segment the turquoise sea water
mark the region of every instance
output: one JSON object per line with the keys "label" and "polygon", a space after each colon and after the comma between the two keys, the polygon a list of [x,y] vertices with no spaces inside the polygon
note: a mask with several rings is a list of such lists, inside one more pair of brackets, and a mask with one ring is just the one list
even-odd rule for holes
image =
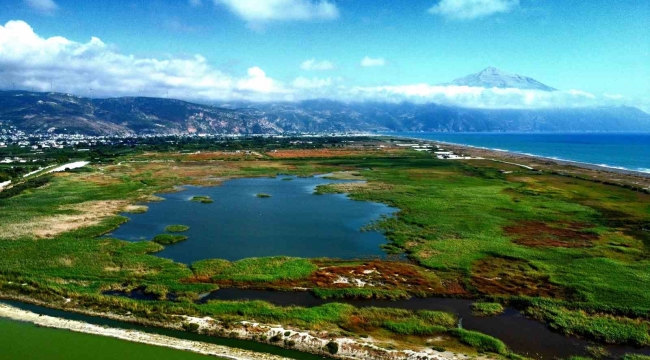
{"label": "turquoise sea water", "polygon": [[650,133],[427,133],[406,132],[402,133],[385,133],[389,136],[398,136],[432,140],[478,147],[546,157],[561,160],[565,160],[650,173]]}

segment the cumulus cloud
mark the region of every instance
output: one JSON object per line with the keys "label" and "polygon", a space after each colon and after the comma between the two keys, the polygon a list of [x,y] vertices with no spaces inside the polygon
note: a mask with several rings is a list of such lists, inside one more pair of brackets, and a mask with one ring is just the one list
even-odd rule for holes
{"label": "cumulus cloud", "polygon": [[48,14],[52,13],[58,9],[58,5],[52,0],[24,0],[27,5],[34,10],[44,13]]}
{"label": "cumulus cloud", "polygon": [[447,18],[461,20],[468,20],[488,16],[499,13],[505,13],[510,11],[519,5],[519,0],[440,0],[437,4],[428,9],[429,13],[443,16]]}
{"label": "cumulus cloud", "polygon": [[333,70],[335,67],[333,63],[327,60],[317,61],[316,59],[312,58],[301,63],[301,64],[300,68],[304,70],[311,71],[322,71]]}
{"label": "cumulus cloud", "polygon": [[366,56],[361,60],[360,65],[363,67],[378,67],[385,66],[386,62],[384,58],[371,58],[367,56]]}
{"label": "cumulus cloud", "polygon": [[197,99],[240,99],[261,100],[288,93],[282,84],[266,76],[263,70],[258,67],[253,67],[248,70],[247,76],[237,78],[217,70],[211,66],[205,58],[200,55],[183,58],[170,58],[166,59],[144,58],[121,54],[115,51],[96,37],[85,43],[75,42],[62,37],[43,38],[36,34],[28,24],[22,21],[10,21],[4,26],[0,26],[0,87],[11,88],[13,82],[21,89],[49,90],[51,82],[56,91],[87,95],[92,87],[92,96],[114,96],[137,95],[162,96],[169,92],[169,97]]}
{"label": "cumulus cloud", "polygon": [[248,77],[237,82],[237,88],[238,90],[268,94],[275,93],[286,93],[281,84],[271,78],[267,77],[265,72],[260,67],[253,67],[248,69]]}
{"label": "cumulus cloud", "polygon": [[338,18],[339,11],[336,5],[328,0],[212,0],[217,4],[224,5],[231,11],[240,17],[249,22],[286,21],[296,20],[300,21],[315,20],[330,20]]}
{"label": "cumulus cloud", "polygon": [[39,91],[49,91],[51,82],[55,91],[87,96],[92,88],[92,97],[139,96],[170,97],[197,101],[242,100],[258,101],[299,100],[322,98],[345,101],[372,101],[430,103],[477,108],[544,108],[619,105],[638,106],[647,112],[650,108],[650,99],[630,99],[618,94],[604,94],[598,95],[578,90],[555,91],[549,92],[534,90],[509,89],[417,84],[377,86],[356,86],[348,84],[341,78],[299,77],[288,83],[276,80],[259,67],[251,65],[246,74],[236,76],[217,70],[201,54],[188,57],[147,58],[119,53],[96,37],[91,38],[88,42],[77,42],[61,37],[42,38],[24,21],[9,21],[5,26],[0,25],[0,89],[11,89],[14,82],[18,89],[33,89]]}

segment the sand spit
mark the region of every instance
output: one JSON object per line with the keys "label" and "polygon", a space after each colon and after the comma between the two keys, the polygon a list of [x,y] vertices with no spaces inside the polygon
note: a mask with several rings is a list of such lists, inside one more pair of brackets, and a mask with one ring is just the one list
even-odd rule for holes
{"label": "sand spit", "polygon": [[267,354],[259,353],[212,344],[180,339],[162,335],[146,333],[138,331],[104,327],[86,323],[79,321],[69,320],[38,314],[20,309],[4,304],[0,304],[0,317],[8,318],[14,320],[29,322],[44,327],[60,329],[65,329],[77,332],[106,336],[134,342],[183,350],[235,360],[283,360],[288,358]]}

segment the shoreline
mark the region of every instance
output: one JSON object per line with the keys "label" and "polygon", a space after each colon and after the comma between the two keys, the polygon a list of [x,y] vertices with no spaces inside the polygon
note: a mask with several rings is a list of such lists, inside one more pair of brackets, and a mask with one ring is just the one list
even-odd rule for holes
{"label": "shoreline", "polygon": [[486,151],[493,153],[513,156],[515,157],[528,158],[546,161],[555,162],[559,165],[567,165],[585,168],[586,169],[600,171],[605,171],[619,174],[644,177],[650,179],[650,172],[647,172],[620,167],[583,162],[565,159],[561,159],[540,155],[519,152],[511,150],[491,148],[472,145],[431,139],[426,139],[415,137],[394,135],[381,134],[380,137],[390,137],[434,143],[445,145],[471,149],[473,150]]}
{"label": "shoreline", "polygon": [[81,321],[64,319],[45,315],[40,315],[30,311],[20,309],[0,302],[0,317],[16,321],[31,323],[38,326],[55,329],[66,330],[93,335],[104,336],[132,342],[192,352],[204,355],[214,356],[230,360],[291,360],[288,358],[269,354],[257,353],[252,351],[232,348],[220,345],[175,338],[164,335],[147,333],[135,330],[130,330],[107,327],[86,323]]}
{"label": "shoreline", "polygon": [[[243,321],[225,326],[219,321],[210,317],[196,317],[185,315],[173,315],[176,321],[162,323],[125,315],[119,315],[109,312],[98,312],[59,306],[22,296],[3,296],[0,292],[0,318],[32,323],[38,326],[67,330],[96,335],[112,337],[123,340],[193,352],[206,355],[219,357],[230,360],[294,360],[282,356],[199,341],[181,339],[176,337],[122,328],[91,324],[81,321],[40,314],[4,303],[1,300],[12,300],[73,313],[157,328],[175,330],[182,330],[182,324],[192,323],[198,325],[197,333],[205,336],[228,337],[285,348],[271,339],[277,336],[293,343],[289,349],[333,359],[384,360],[492,360],[496,358],[486,354],[473,355],[448,351],[438,351],[428,348],[395,350],[383,347],[372,337],[360,339],[330,334],[326,331],[310,331],[288,327],[278,324],[264,324],[251,321]],[[326,345],[332,342],[338,344],[338,351],[333,354],[328,352]],[[71,304],[66,298],[65,305]]]}

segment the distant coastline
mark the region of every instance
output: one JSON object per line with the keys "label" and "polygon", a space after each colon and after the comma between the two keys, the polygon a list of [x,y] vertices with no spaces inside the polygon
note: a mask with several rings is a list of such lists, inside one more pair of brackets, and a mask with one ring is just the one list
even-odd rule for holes
{"label": "distant coastline", "polygon": [[[427,132],[418,136],[418,133],[408,133],[396,132],[394,133],[381,133],[380,135],[386,137],[394,137],[412,140],[425,141],[464,148],[473,149],[492,152],[496,154],[502,154],[513,155],[519,157],[536,159],[554,162],[560,165],[568,165],[585,168],[590,170],[605,171],[628,175],[638,176],[650,178],[650,167],[633,169],[628,167],[599,163],[595,163],[551,156],[542,155],[514,150],[456,142],[425,137],[427,135],[438,137],[439,134]],[[488,136],[500,135],[502,133],[471,133],[472,136],[480,134],[484,134]],[[526,133],[505,133],[509,135],[535,135],[535,133],[530,134]],[[646,135],[650,138],[650,133],[635,133],[631,135]],[[542,133],[545,135],[554,135],[551,133]],[[583,133],[575,133],[574,135],[583,135]],[[633,153],[629,156],[635,156]],[[594,134],[592,133],[584,133],[585,134]]]}

